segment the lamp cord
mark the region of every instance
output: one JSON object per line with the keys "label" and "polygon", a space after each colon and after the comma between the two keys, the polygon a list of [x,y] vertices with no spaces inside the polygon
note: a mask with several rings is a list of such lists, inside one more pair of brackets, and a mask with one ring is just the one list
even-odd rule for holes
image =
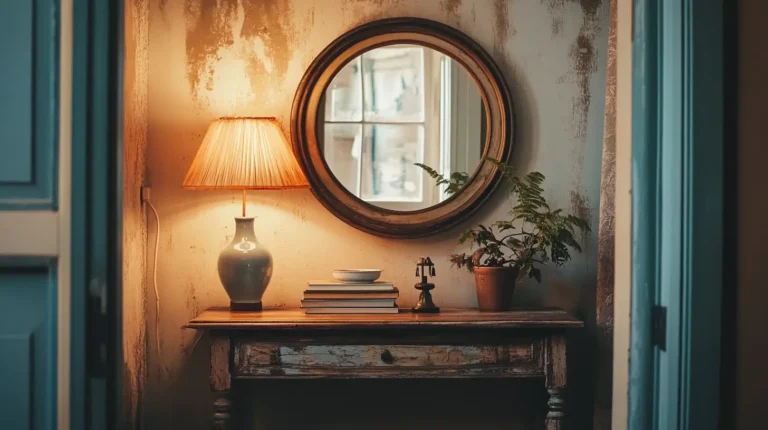
{"label": "lamp cord", "polygon": [[156,346],[161,367],[167,375],[168,371],[163,364],[162,352],[160,338],[160,301],[159,290],[157,280],[157,267],[159,246],[160,230],[160,220],[158,212],[150,200],[147,199],[146,202],[154,214],[156,222],[156,231],[153,258],[153,285],[156,301],[156,313],[155,318],[156,330]]}

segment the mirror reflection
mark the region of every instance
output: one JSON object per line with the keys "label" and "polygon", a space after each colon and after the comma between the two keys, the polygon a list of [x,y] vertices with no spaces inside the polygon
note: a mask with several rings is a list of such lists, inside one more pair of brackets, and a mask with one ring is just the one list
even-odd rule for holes
{"label": "mirror reflection", "polygon": [[327,164],[339,182],[355,196],[376,206],[397,211],[412,211],[428,208],[451,197],[450,184],[440,184],[416,163],[427,165],[447,178],[456,172],[474,173],[481,160],[485,142],[485,107],[479,90],[472,76],[457,62],[438,51],[423,46],[399,44],[380,47],[364,53],[349,62],[336,74],[326,90],[318,118],[318,141]]}

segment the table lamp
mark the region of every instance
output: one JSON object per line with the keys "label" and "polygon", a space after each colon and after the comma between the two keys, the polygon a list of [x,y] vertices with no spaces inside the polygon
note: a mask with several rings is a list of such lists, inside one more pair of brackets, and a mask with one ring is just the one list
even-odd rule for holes
{"label": "table lamp", "polygon": [[218,272],[220,280],[230,299],[231,310],[257,311],[262,309],[261,299],[271,279],[273,267],[272,257],[268,250],[256,240],[254,229],[254,218],[246,216],[246,190],[280,190],[309,188],[308,183],[276,119],[263,117],[231,117],[218,119],[210,125],[183,183],[185,189],[195,189],[242,190],[242,216],[235,218],[236,229],[232,242],[220,253],[218,261]]}

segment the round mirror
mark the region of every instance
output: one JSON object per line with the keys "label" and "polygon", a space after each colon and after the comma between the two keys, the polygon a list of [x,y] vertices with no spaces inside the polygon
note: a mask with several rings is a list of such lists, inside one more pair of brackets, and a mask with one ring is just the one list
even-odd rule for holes
{"label": "round mirror", "polygon": [[[358,55],[340,69],[325,90],[317,139],[326,164],[336,179],[350,194],[372,205],[395,211],[412,211],[423,210],[441,203],[460,191],[465,180],[477,169],[485,148],[485,106],[478,87],[470,73],[459,63],[438,50],[414,44],[396,44],[376,48]],[[436,184],[441,179],[430,176],[431,171],[450,181],[452,174],[455,179],[453,188],[449,183]]]}
{"label": "round mirror", "polygon": [[480,207],[498,183],[497,168],[485,159],[506,160],[511,152],[512,106],[506,86],[497,67],[475,42],[451,27],[424,19],[403,18],[377,21],[355,29],[340,37],[322,52],[309,68],[300,85],[293,105],[292,128],[297,154],[317,197],[334,214],[355,227],[381,236],[414,237],[432,234],[456,224]]}

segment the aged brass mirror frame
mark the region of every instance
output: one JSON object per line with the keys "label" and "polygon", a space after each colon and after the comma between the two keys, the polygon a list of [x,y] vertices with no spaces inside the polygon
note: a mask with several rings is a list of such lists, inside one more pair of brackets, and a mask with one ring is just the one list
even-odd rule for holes
{"label": "aged brass mirror frame", "polygon": [[[318,55],[308,68],[297,89],[292,108],[291,128],[296,154],[311,185],[312,192],[328,210],[351,226],[378,236],[401,238],[410,238],[428,236],[447,229],[466,219],[486,201],[499,183],[500,176],[496,167],[484,159],[488,157],[507,161],[512,150],[513,130],[513,107],[509,92],[501,72],[488,53],[468,36],[453,28],[434,21],[417,18],[392,18],[371,22],[353,29],[336,39]],[[486,139],[483,156],[478,167],[465,186],[459,193],[436,205],[416,211],[401,212],[377,207],[356,197],[337,181],[325,160],[317,140],[319,107],[327,87],[335,75],[347,62],[372,49],[393,44],[415,44],[438,50],[459,62],[477,83],[486,111]]]}

